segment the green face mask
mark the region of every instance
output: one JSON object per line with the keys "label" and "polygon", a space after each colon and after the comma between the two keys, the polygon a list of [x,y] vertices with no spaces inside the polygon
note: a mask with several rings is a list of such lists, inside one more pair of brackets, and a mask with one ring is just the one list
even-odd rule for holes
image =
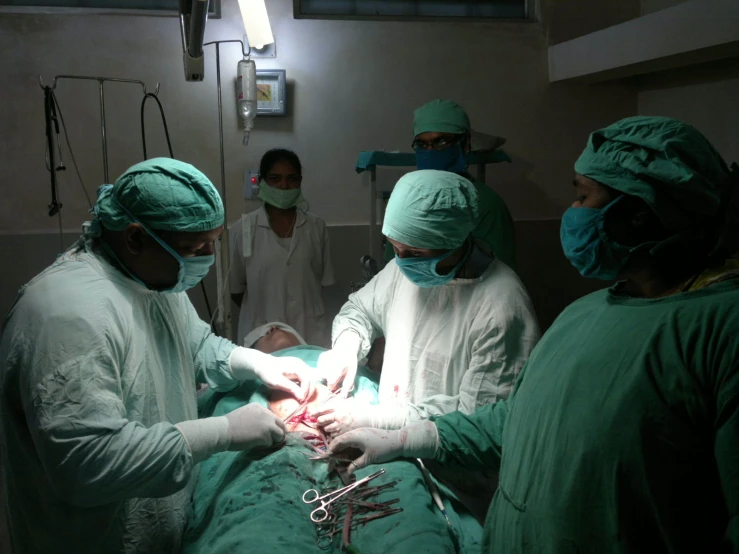
{"label": "green face mask", "polygon": [[265,203],[280,209],[287,209],[292,208],[305,201],[300,188],[292,189],[279,189],[271,186],[261,179],[259,186],[259,191],[258,198]]}

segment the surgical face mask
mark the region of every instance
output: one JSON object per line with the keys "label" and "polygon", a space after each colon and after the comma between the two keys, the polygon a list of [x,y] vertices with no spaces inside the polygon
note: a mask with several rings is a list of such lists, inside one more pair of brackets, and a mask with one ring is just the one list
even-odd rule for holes
{"label": "surgical face mask", "polygon": [[304,201],[301,188],[287,189],[279,189],[271,186],[263,180],[260,180],[258,198],[268,204],[280,209],[287,209],[292,208]]}
{"label": "surgical face mask", "polygon": [[173,287],[162,292],[183,292],[199,284],[208,273],[210,268],[215,262],[215,255],[205,255],[185,258],[180,255],[156,235],[144,227],[151,236],[170,254],[175,258],[179,266],[177,281]]}
{"label": "surgical face mask", "polygon": [[447,171],[455,173],[462,173],[466,171],[468,165],[461,141],[458,141],[449,147],[441,150],[429,149],[416,149],[416,161],[418,170],[438,170]]}
{"label": "surgical face mask", "polygon": [[[156,289],[160,292],[166,292],[170,293],[183,292],[199,284],[209,271],[215,260],[215,255],[208,255],[185,258],[180,255],[147,227],[129,213],[128,215],[136,222],[140,224],[148,234],[162,246],[169,254],[173,256],[178,263],[179,268],[178,272],[177,281],[173,287],[164,290]],[[151,288],[133,273],[127,267],[107,244],[103,240],[102,245],[106,252],[114,258],[118,263],[128,274],[131,278],[146,288]]]}
{"label": "surgical face mask", "polygon": [[586,278],[595,278],[605,280],[612,280],[616,279],[625,266],[633,252],[642,246],[628,247],[618,244],[608,237],[604,227],[606,214],[622,197],[622,195],[601,209],[589,208],[568,208],[562,218],[560,236],[562,245],[565,255],[576,269]]}
{"label": "surgical face mask", "polygon": [[435,258],[423,258],[417,257],[401,258],[396,256],[396,264],[405,277],[418,287],[427,288],[445,285],[452,281],[460,267],[464,264],[467,259],[467,255],[463,256],[459,263],[448,273],[444,275],[440,275],[436,270],[437,264],[452,254],[455,250],[451,250]]}

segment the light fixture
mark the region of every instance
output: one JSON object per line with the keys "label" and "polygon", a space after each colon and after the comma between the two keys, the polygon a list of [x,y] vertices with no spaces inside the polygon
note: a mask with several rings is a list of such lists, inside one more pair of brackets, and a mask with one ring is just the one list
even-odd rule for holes
{"label": "light fixture", "polygon": [[249,44],[258,50],[264,49],[266,46],[275,42],[272,32],[266,7],[265,0],[238,0],[239,6],[244,24],[246,34]]}

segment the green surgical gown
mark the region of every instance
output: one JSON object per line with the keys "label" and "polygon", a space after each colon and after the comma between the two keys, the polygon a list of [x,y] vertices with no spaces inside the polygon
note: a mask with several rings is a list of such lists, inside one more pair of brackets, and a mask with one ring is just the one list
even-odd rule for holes
{"label": "green surgical gown", "polygon": [[178,553],[189,507],[193,462],[185,440],[173,424],[197,417],[195,377],[198,371],[216,388],[227,390],[237,385],[228,370],[228,358],[235,345],[210,333],[209,326],[199,319],[186,294],[159,293],[147,290],[112,267],[87,244],[80,243],[22,289],[4,325],[0,351],[0,428],[3,447],[1,457],[7,480],[7,497],[14,554],[43,553]]}
{"label": "green surgical gown", "polygon": [[496,257],[515,270],[515,233],[513,220],[507,207],[501,196],[485,183],[472,179],[479,196],[479,216],[478,223],[472,233],[473,237],[484,242],[487,246],[491,248]]}
{"label": "green surgical gown", "polygon": [[586,553],[704,553],[739,552],[739,280],[733,279],[696,291],[658,299],[633,299],[612,291],[600,291],[569,306],[536,346],[509,400],[484,407],[468,417],[458,412],[436,419],[441,439],[436,461],[462,463],[471,468],[500,466],[500,485],[487,516],[483,552],[555,554]]}

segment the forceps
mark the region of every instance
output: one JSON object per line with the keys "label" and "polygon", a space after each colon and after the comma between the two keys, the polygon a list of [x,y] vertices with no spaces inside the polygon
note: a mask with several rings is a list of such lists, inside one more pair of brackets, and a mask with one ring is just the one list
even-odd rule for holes
{"label": "forceps", "polygon": [[311,512],[311,520],[315,523],[320,523],[325,521],[329,516],[328,508],[334,501],[360,486],[376,478],[385,473],[384,468],[373,474],[342,488],[333,491],[321,496],[319,492],[315,489],[310,489],[305,492],[302,497],[304,503],[309,504],[320,502],[320,505]]}

